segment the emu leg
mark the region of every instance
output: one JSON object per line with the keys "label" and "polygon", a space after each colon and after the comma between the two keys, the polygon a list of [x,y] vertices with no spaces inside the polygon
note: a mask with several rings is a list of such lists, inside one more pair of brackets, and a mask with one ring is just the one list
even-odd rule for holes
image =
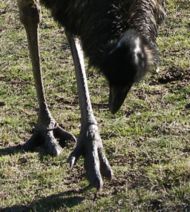
{"label": "emu leg", "polygon": [[87,81],[84,64],[83,55],[79,40],[77,38],[73,38],[69,33],[66,33],[68,40],[70,44],[73,58],[75,66],[75,70],[77,82],[78,91],[80,108],[81,114],[81,126],[80,135],[76,146],[74,150],[71,154],[68,160],[72,168],[76,162],[81,155],[84,157],[84,163],[88,179],[91,185],[96,187],[98,189],[102,188],[103,184],[102,175],[110,179],[111,179],[113,175],[111,168],[107,159],[105,155],[101,138],[99,134],[97,123],[92,109],[87,83]]}
{"label": "emu leg", "polygon": [[38,43],[38,28],[40,20],[40,6],[38,0],[17,0],[20,16],[21,21],[25,28],[27,36],[28,44],[32,66],[33,73],[37,95],[39,107],[38,122],[35,128],[32,136],[23,146],[25,150],[33,150],[35,147],[43,144],[47,152],[52,155],[59,155],[62,149],[56,138],[60,139],[60,141],[67,140],[75,140],[75,137],[61,128],[55,121],[52,116],[49,110],[46,102],[44,88],[42,80],[42,74],[40,64],[40,57]]}

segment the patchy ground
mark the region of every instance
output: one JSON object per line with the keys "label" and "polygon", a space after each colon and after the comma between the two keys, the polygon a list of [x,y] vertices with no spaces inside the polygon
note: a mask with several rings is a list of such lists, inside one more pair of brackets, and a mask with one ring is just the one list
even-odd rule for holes
{"label": "patchy ground", "polygon": [[[168,17],[160,32],[159,42],[161,61],[160,72],[149,74],[143,82],[133,88],[120,112],[116,115],[111,115],[107,108],[108,90],[105,80],[94,70],[88,71],[89,85],[96,116],[98,120],[107,155],[115,173],[115,178],[111,182],[105,181],[104,189],[100,194],[96,194],[95,190],[85,190],[88,183],[85,179],[82,159],[73,171],[69,170],[66,160],[73,147],[72,143],[65,148],[62,155],[56,158],[44,155],[42,151],[27,153],[14,148],[15,145],[22,143],[30,137],[32,128],[36,121],[37,104],[30,64],[28,57],[27,44],[24,31],[19,21],[17,8],[11,0],[2,0],[0,4],[0,147],[0,211],[190,211],[190,87],[189,83],[190,75],[190,0],[169,0],[168,7]],[[79,130],[79,122],[80,118],[73,66],[69,48],[64,35],[64,31],[55,24],[47,11],[43,10],[43,20],[41,24],[41,51],[45,84],[51,111],[58,122],[64,125],[66,129],[78,136]]]}

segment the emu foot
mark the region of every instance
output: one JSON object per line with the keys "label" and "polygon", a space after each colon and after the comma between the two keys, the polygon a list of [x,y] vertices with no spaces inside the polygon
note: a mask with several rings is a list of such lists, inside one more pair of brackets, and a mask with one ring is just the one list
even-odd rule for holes
{"label": "emu foot", "polygon": [[99,191],[103,186],[103,181],[102,177],[105,177],[109,179],[112,179],[113,173],[109,163],[105,155],[101,139],[99,134],[97,125],[92,125],[88,126],[87,130],[82,130],[81,134],[78,141],[77,145],[73,152],[70,155],[68,161],[72,169],[73,167],[81,155],[84,157],[84,166],[86,171],[87,177],[90,183],[90,185],[96,187]]}
{"label": "emu foot", "polygon": [[47,153],[53,156],[56,156],[60,154],[62,150],[62,149],[66,144],[66,140],[76,141],[76,138],[71,134],[66,131],[58,125],[56,125],[52,128],[48,128],[42,125],[37,125],[33,131],[33,134],[29,140],[23,145],[23,149],[26,151],[34,151],[36,147],[40,146],[44,146],[43,147]]}

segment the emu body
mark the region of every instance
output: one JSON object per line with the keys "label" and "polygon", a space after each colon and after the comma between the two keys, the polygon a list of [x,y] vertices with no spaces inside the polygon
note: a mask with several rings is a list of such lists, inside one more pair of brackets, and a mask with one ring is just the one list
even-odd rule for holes
{"label": "emu body", "polygon": [[154,57],[157,57],[156,53],[156,39],[158,26],[164,18],[164,0],[90,0],[41,0],[41,2],[47,6],[51,10],[53,18],[57,21],[68,31],[72,34],[80,37],[81,43],[86,56],[89,58],[91,64],[104,71],[102,66],[108,54],[114,49],[125,32],[130,29],[134,30],[147,41],[147,48],[151,49],[151,54],[154,54]]}
{"label": "emu body", "polygon": [[40,63],[40,56],[38,44],[38,28],[40,20],[40,3],[42,3],[51,10],[53,18],[57,21],[64,27],[71,50],[75,67],[81,115],[81,126],[80,135],[76,147],[69,157],[71,168],[75,164],[79,157],[83,155],[87,176],[91,184],[99,189],[103,186],[102,175],[111,179],[113,174],[108,161],[104,153],[103,146],[98,130],[97,122],[93,113],[88,90],[83,58],[83,51],[88,58],[90,65],[94,66],[104,74],[108,81],[110,89],[109,102],[110,109],[114,114],[119,109],[132,85],[137,81],[142,78],[145,74],[157,60],[157,52],[156,39],[158,26],[161,22],[164,16],[164,0],[68,0],[17,0],[20,13],[20,18],[26,30],[30,55],[32,63],[33,71],[39,106],[38,123],[35,132],[29,141],[24,146],[25,150],[30,150],[43,143],[50,154],[57,155],[61,152],[62,142],[58,143],[56,139],[63,140],[76,140],[74,136],[63,129],[56,123],[50,112],[46,101],[42,78],[42,73]]}

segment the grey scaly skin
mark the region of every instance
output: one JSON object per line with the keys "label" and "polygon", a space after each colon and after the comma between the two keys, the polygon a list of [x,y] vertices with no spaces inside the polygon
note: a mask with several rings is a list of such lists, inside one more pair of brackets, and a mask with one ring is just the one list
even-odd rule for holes
{"label": "grey scaly skin", "polygon": [[77,38],[73,38],[69,33],[66,33],[70,45],[74,63],[75,65],[75,71],[77,82],[80,109],[81,113],[81,126],[80,135],[76,147],[69,157],[68,161],[69,161],[71,168],[72,168],[78,159],[82,155],[84,158],[84,163],[88,179],[92,185],[96,187],[97,189],[101,189],[103,185],[102,175],[110,179],[112,178],[113,174],[112,170],[107,159],[105,155],[101,138],[98,129],[97,122],[93,113],[90,97],[88,89],[87,81],[84,64],[83,53],[80,42]]}
{"label": "grey scaly skin", "polygon": [[157,30],[164,17],[164,0],[68,0],[29,0],[17,0],[19,8],[21,21],[24,25],[27,33],[30,55],[33,67],[33,71],[39,106],[38,125],[32,137],[25,145],[25,149],[32,149],[35,145],[39,145],[40,138],[45,145],[49,153],[56,155],[61,152],[60,144],[56,141],[56,136],[74,140],[76,139],[57,125],[50,112],[46,101],[41,74],[40,61],[40,57],[38,45],[38,27],[40,20],[40,3],[43,3],[46,7],[50,9],[55,20],[59,22],[65,29],[69,44],[70,44],[75,67],[81,115],[81,126],[80,135],[76,147],[69,157],[70,166],[73,167],[76,162],[81,155],[84,157],[84,163],[88,179],[92,185],[101,190],[103,184],[102,175],[110,179],[114,176],[104,152],[103,147],[96,120],[91,105],[84,65],[83,56],[83,51],[89,59],[89,64],[97,68],[107,78],[110,89],[109,100],[109,106],[112,113],[117,112],[124,101],[126,96],[133,84],[141,79],[151,68],[158,60],[158,54],[156,42]]}
{"label": "grey scaly skin", "polygon": [[[61,146],[64,146],[64,140],[76,140],[74,136],[63,129],[58,125],[52,116],[49,110],[45,97],[45,93],[42,79],[42,75],[40,59],[40,55],[38,43],[38,28],[40,21],[40,6],[38,1],[28,0],[27,1],[23,0],[17,0],[18,5],[20,14],[20,19],[24,26],[26,31],[30,56],[32,64],[33,75],[34,77],[37,96],[39,107],[38,122],[35,128],[32,136],[23,146],[25,150],[33,150],[36,146],[43,145],[48,153],[55,156],[60,154],[62,150]],[[61,141],[61,144],[58,143],[57,139]]]}

